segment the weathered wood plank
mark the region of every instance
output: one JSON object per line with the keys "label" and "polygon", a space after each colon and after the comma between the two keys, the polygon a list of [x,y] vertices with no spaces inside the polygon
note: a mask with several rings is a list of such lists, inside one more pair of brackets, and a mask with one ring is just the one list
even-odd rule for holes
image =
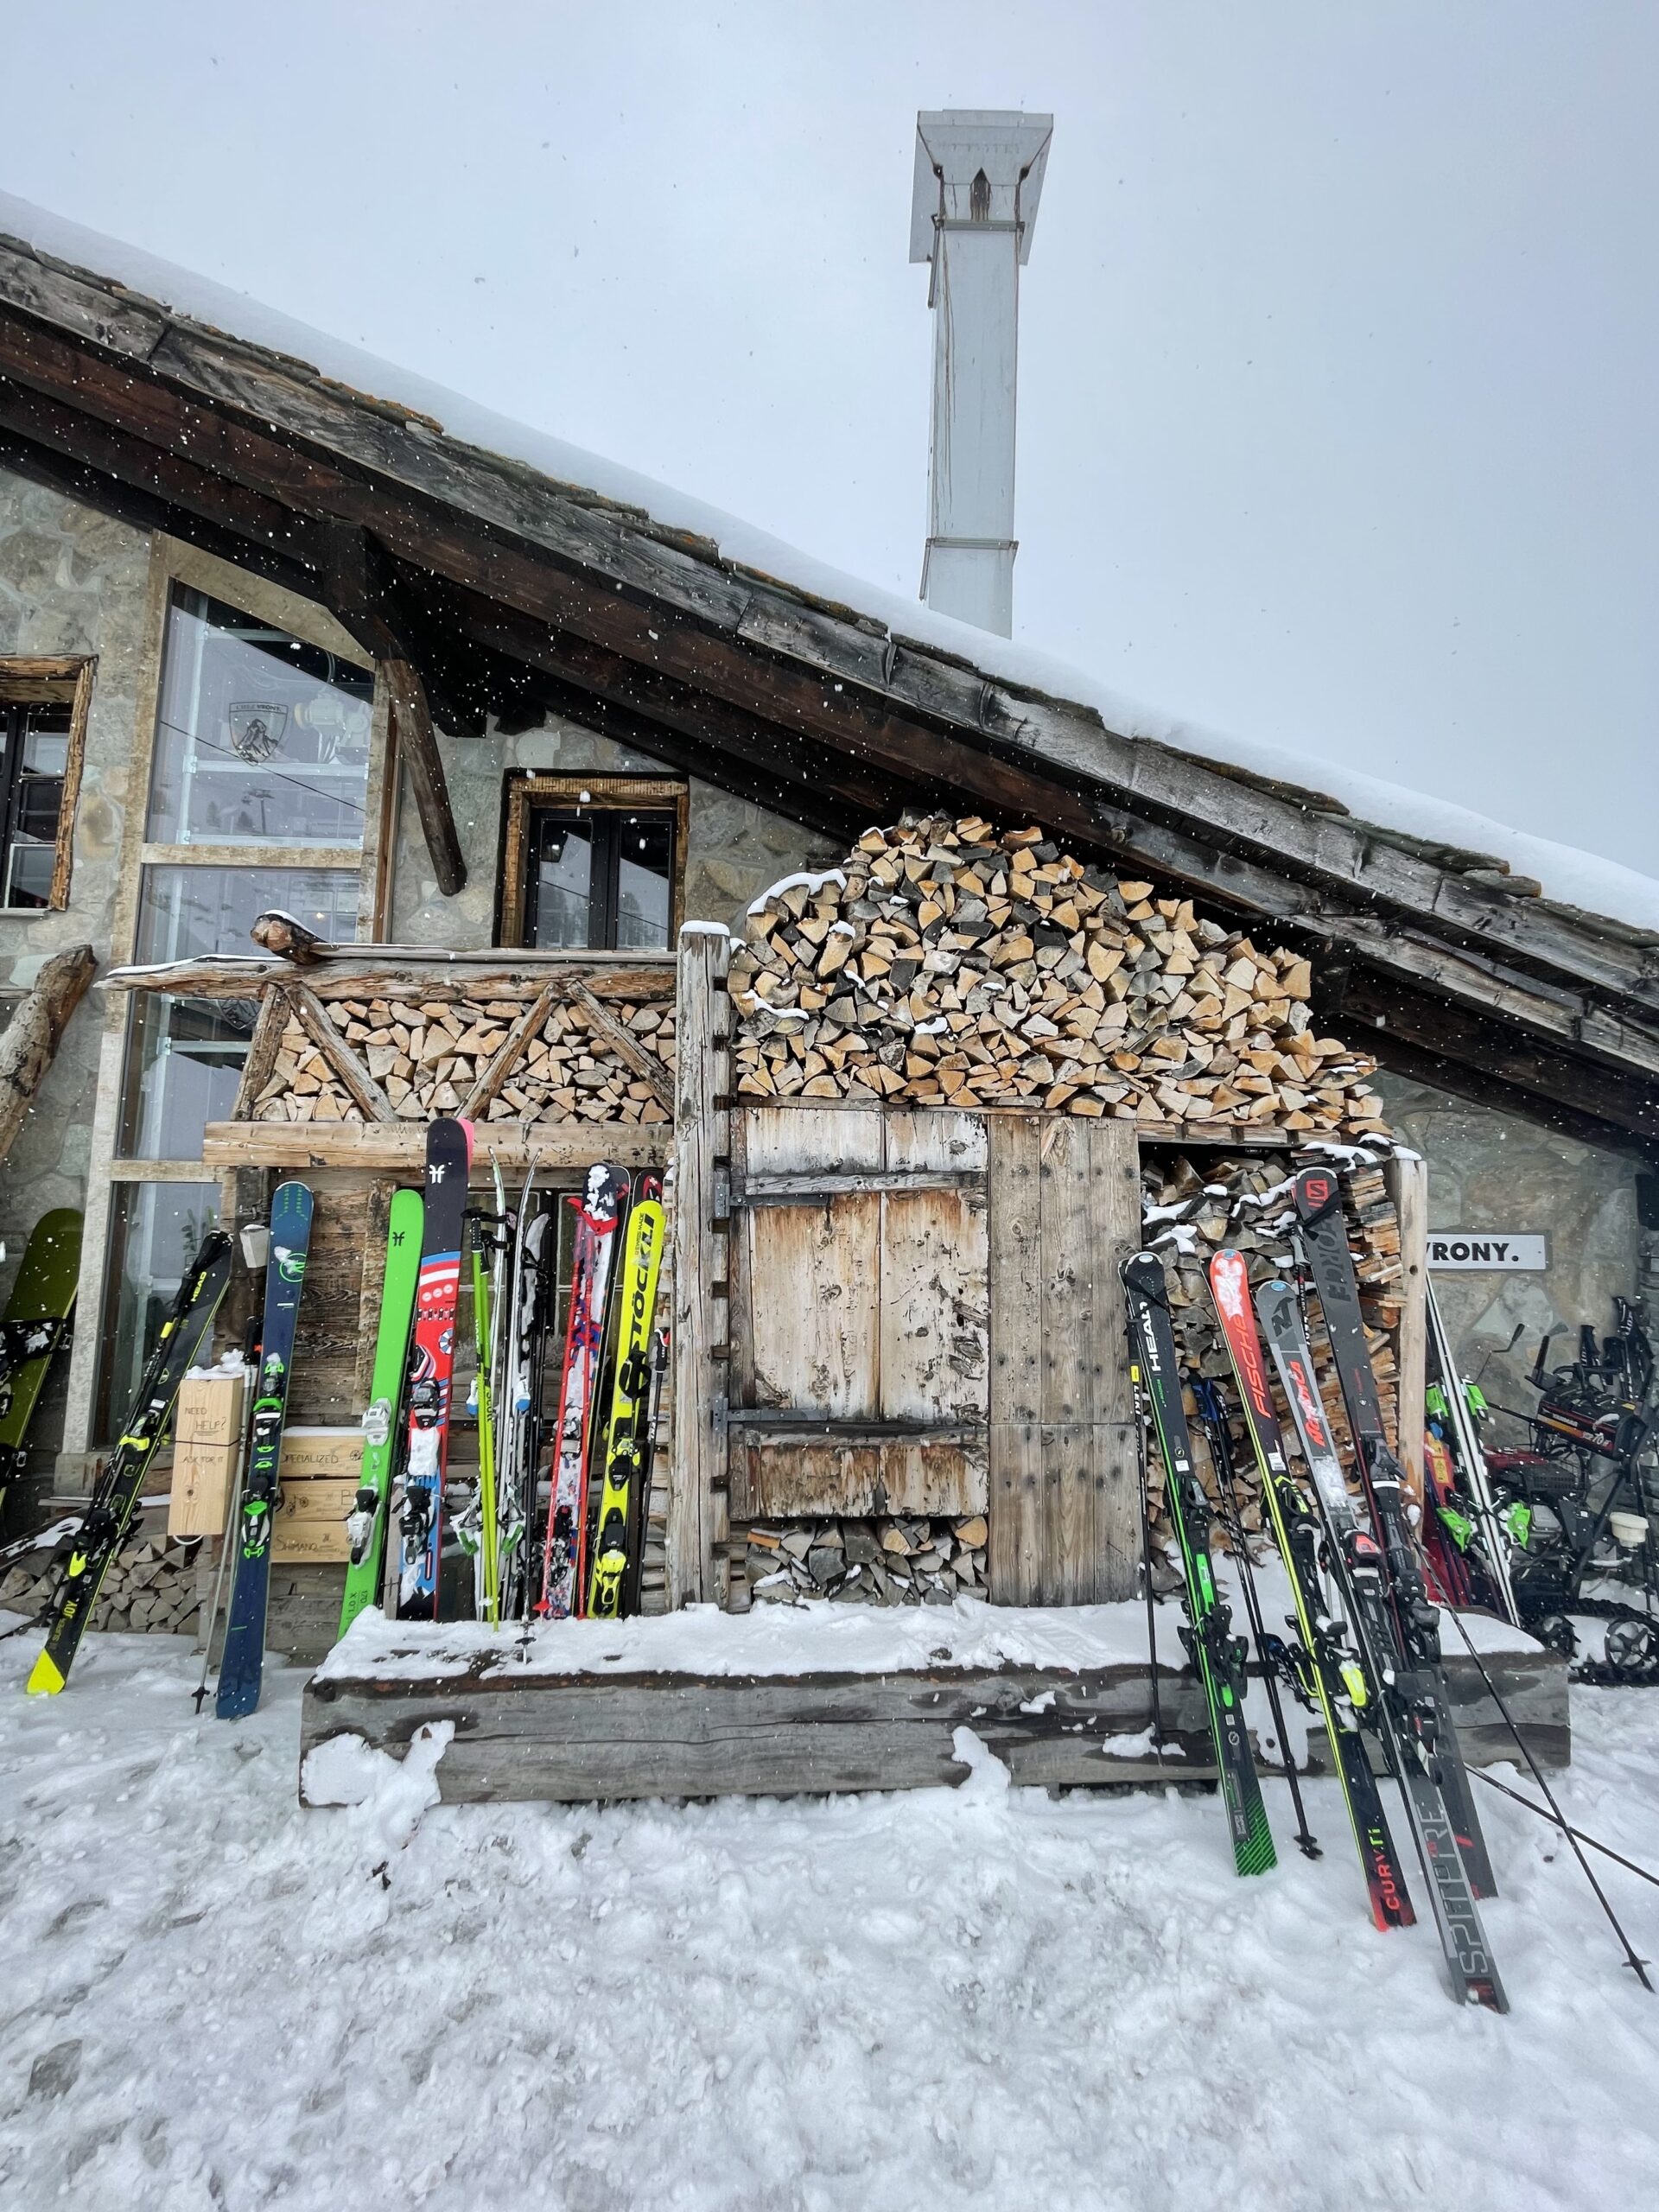
{"label": "weathered wood plank", "polygon": [[[1108,1788],[1141,1782],[1211,1783],[1202,1697],[1191,1670],[1160,1669],[1160,1703],[1176,1751],[1164,1764],[1109,1757],[1112,1742],[1141,1733],[1151,1719],[1150,1678],[1141,1665],[1078,1670],[1011,1665],[994,1669],[946,1667],[874,1675],[703,1677],[680,1674],[541,1676],[502,1671],[423,1680],[312,1680],[304,1694],[301,1744],[302,1803],[304,1758],[315,1745],[346,1733],[401,1758],[419,1726],[449,1720],[456,1732],[435,1772],[444,1802],[620,1801],[636,1798],[810,1793],[931,1787],[963,1782],[969,1770],[954,1757],[954,1730],[967,1725],[1008,1765],[1016,1783]],[[1485,1662],[1542,1764],[1564,1766],[1571,1752],[1565,1665],[1556,1654],[1489,1654]],[[1514,1756],[1472,1664],[1453,1654],[1446,1662],[1450,1701],[1466,1755],[1477,1764]]]}
{"label": "weathered wood plank", "polygon": [[1042,1376],[1039,1329],[1033,1324],[1041,1304],[1039,1153],[1042,1116],[1000,1113],[990,1119],[988,1184],[989,1497],[988,1586],[993,1602],[1030,1603],[1039,1578]]}
{"label": "weathered wood plank", "polygon": [[1128,1370],[1126,1308],[1120,1271],[1122,1260],[1141,1244],[1141,1211],[1139,1149],[1131,1125],[1113,1122],[1095,1123],[1088,1130],[1090,1239],[1094,1267],[1093,1289],[1096,1431],[1091,1475],[1095,1493],[1094,1567],[1077,1581],[1078,1601],[1123,1599],[1135,1592],[1141,1554],[1140,1498],[1133,1391]]}
{"label": "weathered wood plank", "polygon": [[[968,1419],[982,1425],[988,1418],[988,1323],[987,1201],[982,1181],[965,1187],[891,1188],[880,1198],[879,1267],[880,1329],[879,1387],[880,1412],[888,1420]],[[982,1178],[988,1141],[982,1119],[969,1114],[924,1117],[900,1114],[887,1118],[888,1173],[966,1171]]]}
{"label": "weathered wood plank", "polygon": [[[558,952],[537,950],[468,951],[415,946],[319,946],[304,978],[319,998],[379,996],[454,999],[527,998],[551,982],[577,977],[596,997],[639,1001],[673,998],[677,976],[658,952]],[[251,997],[263,986],[293,982],[296,966],[288,960],[238,955],[213,955],[194,960],[113,968],[101,979],[100,988],[167,992],[175,995]]]}
{"label": "weathered wood plank", "polygon": [[[223,1122],[206,1125],[202,1160],[210,1167],[245,1165],[290,1169],[354,1168],[417,1177],[424,1162],[425,1128],[421,1123],[307,1124]],[[671,1135],[667,1126],[592,1122],[502,1122],[488,1124],[488,1144],[505,1173],[524,1173],[535,1160],[548,1175],[607,1161],[630,1167],[662,1166],[668,1154]],[[481,1147],[474,1164],[474,1180],[488,1180],[489,1159]]]}
{"label": "weathered wood plank", "polygon": [[734,1427],[730,1436],[731,1510],[734,1518],[868,1516],[897,1513],[959,1517],[988,1510],[987,1440],[983,1432],[959,1440],[883,1439],[857,1444],[804,1430],[773,1438]]}
{"label": "weathered wood plank", "polygon": [[725,1187],[730,1153],[729,999],[725,987],[730,941],[690,927],[680,932],[673,1206],[672,1362],[674,1401],[665,1551],[669,1604],[672,1607],[720,1596],[715,1547],[727,1536],[727,1386],[718,1355],[729,1343]]}

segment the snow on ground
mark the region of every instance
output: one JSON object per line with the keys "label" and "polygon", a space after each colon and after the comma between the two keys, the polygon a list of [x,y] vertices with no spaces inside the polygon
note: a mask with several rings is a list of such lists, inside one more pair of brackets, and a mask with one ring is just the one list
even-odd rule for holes
{"label": "snow on ground", "polygon": [[[1488,1922],[1515,2007],[1507,2019],[1456,2008],[1444,1993],[1429,1928],[1384,1936],[1370,1926],[1332,1785],[1313,1784],[1309,1807],[1327,1852],[1249,1883],[1234,1877],[1216,1803],[1205,1795],[1049,1797],[1020,1789],[963,1732],[974,1769],[962,1789],[834,1800],[569,1808],[431,1808],[434,1745],[351,1812],[302,1814],[295,1800],[299,1671],[276,1670],[261,1713],[233,1726],[192,1713],[196,1664],[183,1641],[92,1635],[61,1699],[22,1696],[33,1636],[0,1643],[0,2204],[28,2212],[60,2202],[181,2212],[400,2208],[771,2212],[1155,2211],[1203,2203],[1237,2212],[1355,2212],[1427,2202],[1491,2212],[1649,2203],[1659,2161],[1659,2006],[1622,1967],[1576,1869],[1549,1828],[1491,1793],[1482,1802],[1505,1892]],[[1575,1691],[1576,1764],[1561,1787],[1577,1816],[1632,1856],[1653,1855],[1659,1828],[1659,1694]],[[1611,1866],[1604,1877],[1641,1950],[1659,1955],[1659,1893]],[[1281,1838],[1289,1835],[1283,1790],[1268,1785]]]}

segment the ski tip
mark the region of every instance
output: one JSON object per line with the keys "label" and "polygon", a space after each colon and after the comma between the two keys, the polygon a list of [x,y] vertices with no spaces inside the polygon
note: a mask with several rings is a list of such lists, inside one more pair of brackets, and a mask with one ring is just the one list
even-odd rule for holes
{"label": "ski tip", "polygon": [[476,1135],[474,1124],[468,1119],[463,1116],[454,1116],[455,1124],[462,1132],[465,1138],[469,1165],[475,1151]]}
{"label": "ski tip", "polygon": [[42,1651],[38,1657],[26,1683],[26,1692],[29,1694],[56,1694],[65,1688],[67,1677],[48,1652]]}

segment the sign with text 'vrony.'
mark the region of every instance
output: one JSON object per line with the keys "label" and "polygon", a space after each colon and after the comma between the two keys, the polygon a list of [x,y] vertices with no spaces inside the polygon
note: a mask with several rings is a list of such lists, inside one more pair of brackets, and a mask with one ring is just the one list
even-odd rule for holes
{"label": "sign with text 'vrony.'", "polygon": [[1543,1271],[1548,1266],[1548,1239],[1544,1234],[1457,1230],[1429,1233],[1427,1242],[1428,1266],[1434,1270]]}

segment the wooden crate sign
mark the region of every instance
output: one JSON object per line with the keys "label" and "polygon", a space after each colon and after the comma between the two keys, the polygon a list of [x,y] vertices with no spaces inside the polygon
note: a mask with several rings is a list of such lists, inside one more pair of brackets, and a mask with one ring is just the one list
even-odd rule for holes
{"label": "wooden crate sign", "polygon": [[300,1425],[284,1430],[281,1465],[283,1484],[292,1478],[327,1478],[357,1482],[365,1442],[359,1427]]}
{"label": "wooden crate sign", "polygon": [[284,1465],[281,1499],[273,1523],[272,1560],[278,1564],[345,1562],[350,1555],[346,1522],[353,1508],[357,1487],[356,1477],[292,1476]]}
{"label": "wooden crate sign", "polygon": [[172,1480],[168,1516],[168,1534],[177,1538],[222,1535],[227,1516],[243,1418],[244,1376],[239,1371],[187,1377],[181,1389],[175,1415]]}

